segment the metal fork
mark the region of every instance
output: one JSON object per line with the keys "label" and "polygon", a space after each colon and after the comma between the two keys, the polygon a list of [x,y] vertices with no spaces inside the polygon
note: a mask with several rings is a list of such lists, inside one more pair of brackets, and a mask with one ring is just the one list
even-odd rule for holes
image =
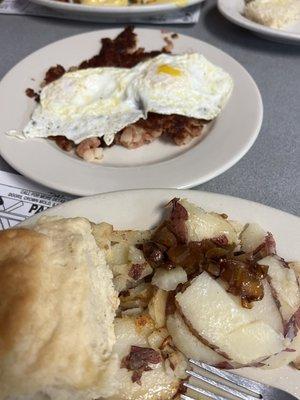
{"label": "metal fork", "polygon": [[[196,372],[192,370],[188,370],[186,371],[189,376],[201,381],[210,386],[217,389],[230,395],[243,400],[256,400],[260,399],[267,400],[299,400],[294,396],[280,389],[267,385],[258,382],[217,368],[195,360],[190,359],[189,362],[200,370],[200,372]],[[215,400],[228,400],[228,398],[215,394],[209,390],[198,387],[186,381],[183,385],[190,390]],[[183,393],[180,398],[183,400],[195,400],[195,398]],[[210,377],[209,378],[205,371],[209,372],[216,380]],[[249,394],[242,390],[240,388],[246,389],[249,393]],[[229,385],[223,382],[230,382]]]}

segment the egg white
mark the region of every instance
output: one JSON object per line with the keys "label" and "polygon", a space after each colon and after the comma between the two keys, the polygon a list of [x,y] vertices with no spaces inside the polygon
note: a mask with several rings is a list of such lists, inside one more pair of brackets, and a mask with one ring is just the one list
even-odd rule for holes
{"label": "egg white", "polygon": [[[64,136],[78,144],[83,140],[92,137],[103,137],[105,142],[109,144],[113,141],[115,134],[141,118],[146,118],[149,111],[165,115],[174,114],[208,120],[215,118],[224,106],[231,93],[233,86],[233,82],[229,74],[211,63],[204,56],[196,54],[173,55],[163,54],[142,63],[131,69],[105,67],[99,68],[93,68],[66,73],[59,79],[45,86],[42,90],[40,96],[40,102],[35,109],[29,122],[22,132],[22,138],[40,138],[60,135]],[[15,131],[11,131],[11,135],[21,137]]]}
{"label": "egg white", "polygon": [[136,101],[142,104],[144,111],[162,114],[177,114],[185,116],[208,120],[215,118],[219,113],[228,99],[233,89],[233,81],[229,74],[220,68],[211,63],[203,56],[197,53],[192,54],[174,55],[162,54],[144,64],[139,65],[140,70],[131,84],[129,90],[135,95],[140,96]]}
{"label": "egg white", "polygon": [[24,136],[28,138],[63,135],[77,143],[89,137],[103,137],[108,145],[112,142],[115,134],[126,126],[136,121],[142,117],[143,113],[137,106],[134,99],[127,97],[126,90],[134,75],[134,71],[120,68],[92,68],[68,73],[44,87],[40,96],[40,103],[34,111],[30,121],[23,131]]}

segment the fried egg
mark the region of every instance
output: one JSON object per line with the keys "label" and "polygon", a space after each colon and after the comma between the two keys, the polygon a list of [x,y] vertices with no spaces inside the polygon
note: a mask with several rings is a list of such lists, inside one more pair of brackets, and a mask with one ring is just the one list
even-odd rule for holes
{"label": "fried egg", "polygon": [[[233,83],[229,74],[211,63],[204,56],[196,54],[173,55],[163,54],[139,64],[131,69],[107,67],[93,68],[65,73],[61,78],[45,86],[42,90],[40,96],[40,101],[33,113],[29,122],[23,131],[22,138],[32,138],[62,135],[78,144],[85,139],[93,137],[102,137],[108,145],[113,141],[115,134],[127,126],[142,118],[146,119],[149,112],[153,112],[166,115],[174,114],[208,120],[215,118],[221,110],[229,97],[233,87]],[[10,134],[21,137],[14,133]]]}
{"label": "fried egg", "polygon": [[84,139],[92,137],[104,137],[105,143],[110,144],[113,140],[114,134],[128,125],[133,123],[142,117],[143,113],[132,100],[125,93],[134,75],[134,71],[120,68],[90,68],[92,69],[80,70],[64,74],[61,78],[44,87],[40,96],[40,103],[34,111],[30,121],[23,131],[24,136],[30,138],[62,135],[78,144]]}
{"label": "fried egg", "polygon": [[233,82],[229,74],[220,68],[211,63],[203,56],[197,53],[192,54],[174,55],[162,54],[143,65],[139,65],[140,71],[137,78],[131,83],[130,90],[140,97],[136,100],[141,103],[143,108],[146,112],[153,112],[161,114],[176,114],[200,119],[211,120],[217,116],[225,104],[231,93],[233,86]]}

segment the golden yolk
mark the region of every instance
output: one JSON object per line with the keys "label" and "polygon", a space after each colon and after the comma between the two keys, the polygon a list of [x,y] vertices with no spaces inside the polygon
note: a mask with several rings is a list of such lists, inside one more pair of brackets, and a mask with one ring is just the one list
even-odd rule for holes
{"label": "golden yolk", "polygon": [[159,73],[164,73],[173,76],[178,76],[182,75],[182,74],[181,70],[175,68],[169,65],[165,64],[158,66],[157,71]]}

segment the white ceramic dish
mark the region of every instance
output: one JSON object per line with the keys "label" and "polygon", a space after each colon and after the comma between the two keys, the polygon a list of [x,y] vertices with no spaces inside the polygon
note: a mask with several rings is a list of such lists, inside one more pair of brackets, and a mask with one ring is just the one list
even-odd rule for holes
{"label": "white ceramic dish", "polygon": [[158,15],[173,12],[181,8],[189,7],[195,5],[204,1],[205,0],[186,0],[186,5],[180,7],[173,3],[158,4],[152,5],[117,6],[91,6],[79,4],[66,3],[52,0],[29,0],[35,3],[47,7],[64,14],[69,14],[88,17],[94,20],[103,17],[116,19],[117,17],[123,20],[125,16],[130,22],[130,18],[140,18]]}
{"label": "white ceramic dish", "polygon": [[292,25],[287,27],[283,30],[267,27],[260,24],[254,22],[244,17],[242,13],[244,8],[244,0],[218,0],[218,8],[225,18],[234,23],[242,27],[252,31],[256,34],[264,38],[274,41],[282,42],[287,43],[300,44],[300,21]]}
{"label": "white ceramic dish", "polygon": [[[48,210],[42,214],[55,215],[65,217],[73,217],[80,216],[86,217],[95,222],[106,221],[121,229],[146,229],[158,223],[162,213],[162,206],[174,197],[184,197],[210,211],[225,212],[230,218],[245,222],[256,222],[269,231],[273,233],[277,243],[278,253],[288,260],[300,260],[300,250],[299,246],[300,236],[300,218],[260,204],[237,198],[211,193],[196,191],[192,191],[152,189],[153,190],[138,190],[109,193],[87,198],[78,199]],[[238,372],[249,377],[287,390],[300,399],[300,372],[290,367],[285,367],[274,370],[264,370],[253,368],[244,368]],[[41,214],[26,221],[23,225],[31,225]]]}
{"label": "white ceramic dish", "polygon": [[[254,81],[243,67],[232,58],[215,47],[190,37],[181,35],[174,42],[174,53],[199,52],[231,74],[235,86],[229,102],[219,116],[209,127],[209,131],[201,141],[196,139],[189,145],[180,147],[162,140],[158,140],[149,145],[131,151],[117,145],[105,150],[103,163],[97,164],[88,163],[60,150],[53,142],[44,139],[20,140],[8,136],[4,133],[12,129],[22,130],[35,106],[34,101],[25,96],[25,88],[32,87],[37,90],[46,70],[51,66],[61,64],[67,68],[99,52],[99,40],[104,37],[115,37],[120,30],[114,30],[96,31],[68,38],[44,47],[26,58],[18,64],[5,76],[0,84],[1,119],[0,124],[0,154],[10,165],[24,175],[46,186],[76,195],[91,195],[104,192],[127,189],[160,187],[177,188],[191,187],[209,180],[225,171],[237,162],[250,149],[258,134],[262,123],[263,109],[260,93]],[[148,49],[160,49],[164,43],[162,34],[159,30],[137,29],[140,44]]]}

